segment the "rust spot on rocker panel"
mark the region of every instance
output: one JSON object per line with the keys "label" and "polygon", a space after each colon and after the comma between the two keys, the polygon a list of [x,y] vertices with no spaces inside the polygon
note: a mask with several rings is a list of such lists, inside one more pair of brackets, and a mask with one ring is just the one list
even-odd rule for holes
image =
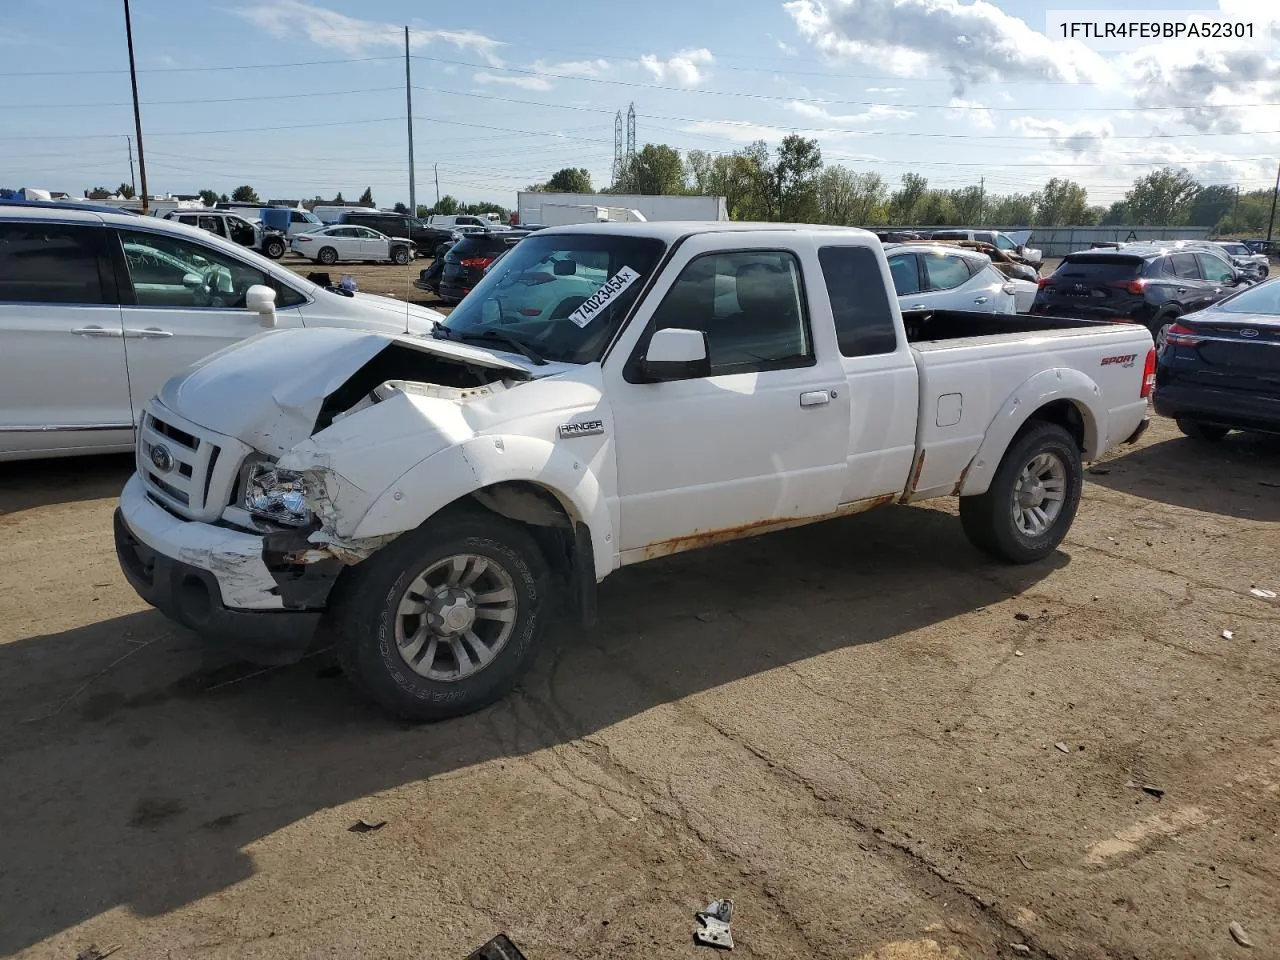
{"label": "rust spot on rocker panel", "polygon": [[969,473],[976,461],[976,453],[962,470],[952,491],[951,496],[959,496]]}
{"label": "rust spot on rocker panel", "polygon": [[831,513],[817,516],[763,519],[739,526],[709,531],[696,531],[690,535],[653,543],[638,549],[635,563],[757,535],[864,512],[894,502],[898,497],[892,493],[842,505]]}

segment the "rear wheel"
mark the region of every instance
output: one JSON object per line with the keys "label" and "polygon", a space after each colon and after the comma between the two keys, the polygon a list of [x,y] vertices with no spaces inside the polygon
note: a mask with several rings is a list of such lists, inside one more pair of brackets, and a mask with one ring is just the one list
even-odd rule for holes
{"label": "rear wheel", "polygon": [[1228,428],[1206,424],[1185,418],[1179,418],[1175,421],[1181,432],[1188,437],[1198,441],[1215,443],[1223,440],[1229,431]]}
{"label": "rear wheel", "polygon": [[1060,425],[1035,421],[1016,436],[998,467],[986,493],[960,498],[960,516],[964,532],[975,546],[992,556],[1013,563],[1029,563],[1042,559],[1056,549],[1068,531],[1078,508],[1082,487],[1081,453],[1073,437]]}
{"label": "rear wheel", "polygon": [[1157,351],[1163,350],[1166,342],[1168,330],[1175,324],[1178,318],[1178,314],[1164,314],[1151,322],[1150,328]]}
{"label": "rear wheel", "polygon": [[336,592],[331,613],[338,628],[337,652],[345,673],[358,688],[384,708],[403,718],[422,721],[440,720],[478,710],[501,698],[514,686],[533,657],[551,611],[550,579],[544,558],[532,537],[518,524],[488,513],[466,512],[437,518],[402,536],[354,568]]}
{"label": "rear wheel", "polygon": [[317,259],[321,264],[328,265],[332,265],[336,263],[338,259],[337,251],[334,248],[326,246],[321,249],[317,255]]}

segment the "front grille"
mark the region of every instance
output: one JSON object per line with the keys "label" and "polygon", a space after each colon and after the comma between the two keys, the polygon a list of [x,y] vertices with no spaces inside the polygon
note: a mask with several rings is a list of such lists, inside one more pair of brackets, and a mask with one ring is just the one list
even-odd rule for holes
{"label": "front grille", "polygon": [[239,465],[250,448],[232,439],[212,433],[184,420],[156,403],[143,418],[136,447],[137,469],[151,497],[175,515],[186,519],[210,522],[218,519],[229,502]]}

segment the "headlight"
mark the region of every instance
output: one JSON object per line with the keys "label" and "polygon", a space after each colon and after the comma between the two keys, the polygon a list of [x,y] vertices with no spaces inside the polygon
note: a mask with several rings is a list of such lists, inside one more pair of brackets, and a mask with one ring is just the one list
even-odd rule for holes
{"label": "headlight", "polygon": [[272,463],[252,462],[245,467],[242,486],[244,491],[243,506],[253,516],[292,526],[305,526],[312,521],[312,512],[306,505],[306,491],[301,475],[294,472],[277,469]]}

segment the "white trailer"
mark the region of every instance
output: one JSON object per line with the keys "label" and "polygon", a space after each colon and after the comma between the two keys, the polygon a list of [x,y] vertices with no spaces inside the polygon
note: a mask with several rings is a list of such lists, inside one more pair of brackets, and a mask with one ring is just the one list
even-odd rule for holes
{"label": "white trailer", "polygon": [[645,222],[647,218],[637,210],[620,207],[577,204],[543,203],[539,209],[539,219],[527,221],[549,227],[586,223],[607,222]]}
{"label": "white trailer", "polygon": [[550,225],[549,221],[541,218],[543,208],[551,205],[596,206],[600,205],[638,211],[646,221],[724,221],[729,220],[725,198],[709,196],[689,196],[552,193],[532,191],[519,191],[517,202],[517,211],[520,223]]}

